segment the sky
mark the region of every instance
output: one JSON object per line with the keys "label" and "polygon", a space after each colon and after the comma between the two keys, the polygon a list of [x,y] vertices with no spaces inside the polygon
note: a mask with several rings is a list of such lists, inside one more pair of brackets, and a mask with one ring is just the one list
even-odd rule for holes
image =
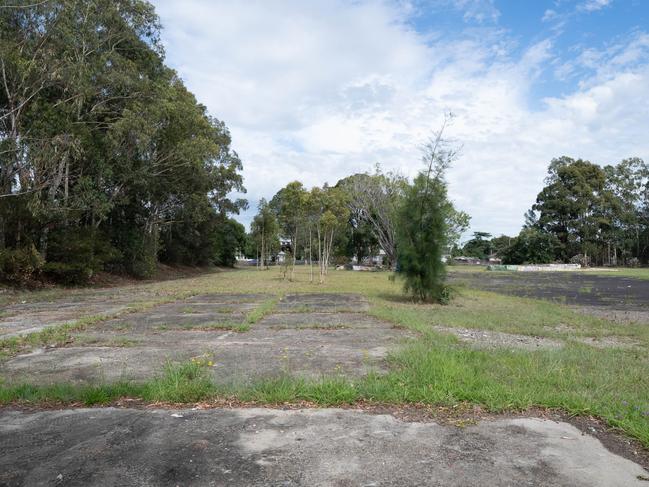
{"label": "sky", "polygon": [[550,160],[563,155],[586,159],[605,166],[631,156],[649,160],[649,0],[418,0],[370,1],[308,0],[285,1],[153,0],[163,27],[162,37],[167,61],[211,114],[224,121],[232,133],[232,145],[241,158],[250,208],[236,218],[248,226],[261,197],[269,199],[288,182],[299,179],[308,187],[335,182],[353,173],[373,171],[376,165],[412,178],[422,168],[421,148],[449,111],[456,116],[445,134],[461,151],[447,175],[449,194],[456,207],[471,215],[471,230],[516,236],[543,183]]}

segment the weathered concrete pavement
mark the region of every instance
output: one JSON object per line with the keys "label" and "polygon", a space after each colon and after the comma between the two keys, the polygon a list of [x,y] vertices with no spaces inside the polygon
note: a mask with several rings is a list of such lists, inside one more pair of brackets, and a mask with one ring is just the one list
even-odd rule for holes
{"label": "weathered concrete pavement", "polygon": [[[331,376],[359,377],[372,371],[380,373],[387,370],[386,355],[414,334],[363,313],[369,308],[366,298],[355,294],[302,294],[288,295],[278,303],[276,309],[244,332],[229,330],[233,324],[245,324],[247,316],[273,296],[260,294],[209,294],[167,303],[100,323],[74,336],[73,342],[65,346],[39,348],[12,358],[0,365],[0,378],[9,383],[26,383],[44,385],[55,383],[92,384],[123,380],[145,381],[161,374],[166,363],[188,361],[194,357],[205,357],[215,364],[208,370],[217,384],[242,385],[263,379],[288,375],[307,378]],[[5,321],[20,322],[20,317],[7,317]]]}
{"label": "weathered concrete pavement", "polygon": [[493,420],[462,428],[431,423],[404,422],[391,416],[335,409],[287,411],[266,409],[145,410],[103,408],[34,412],[0,411],[0,486],[186,486],[257,485],[296,486],[475,486],[646,486],[647,482],[639,479],[648,474],[641,466],[607,451],[597,439],[583,434],[572,425],[546,420],[525,418]]}

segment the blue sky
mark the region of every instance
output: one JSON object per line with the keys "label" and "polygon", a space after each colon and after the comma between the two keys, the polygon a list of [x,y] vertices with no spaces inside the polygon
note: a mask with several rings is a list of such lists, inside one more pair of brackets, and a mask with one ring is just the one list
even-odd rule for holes
{"label": "blue sky", "polygon": [[472,215],[472,229],[516,235],[543,182],[550,159],[563,155],[586,158],[603,165],[634,156],[649,158],[649,0],[449,0],[341,1],[337,0],[275,1],[154,0],[162,22],[167,61],[213,115],[225,121],[232,131],[233,145],[242,158],[251,209],[239,218],[248,224],[260,197],[269,198],[286,183],[298,178],[308,186],[330,183],[355,172],[370,171],[377,162],[385,169],[412,176],[421,168],[419,147],[439,124],[445,110],[452,110],[457,118],[447,134],[462,146],[461,155],[448,174],[449,192],[457,207]]}

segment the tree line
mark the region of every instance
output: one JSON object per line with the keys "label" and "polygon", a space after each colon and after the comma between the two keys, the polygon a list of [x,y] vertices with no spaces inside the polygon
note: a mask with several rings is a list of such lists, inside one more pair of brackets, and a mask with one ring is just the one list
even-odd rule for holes
{"label": "tree line", "polygon": [[589,161],[564,156],[551,161],[545,183],[534,204],[525,216],[525,223],[519,235],[514,237],[502,236],[495,238],[484,232],[476,232],[473,238],[454,252],[481,258],[491,255],[501,257],[503,262],[513,264],[534,263],[569,262],[585,265],[647,265],[649,261],[649,166],[640,158],[626,159],[615,165],[600,166]]}
{"label": "tree line", "polygon": [[158,261],[197,265],[234,263],[236,249],[244,243],[245,229],[230,217],[246,206],[246,201],[229,198],[231,191],[243,192],[240,157],[231,149],[231,137],[224,123],[210,116],[183,84],[175,72],[164,64],[159,21],[152,6],[144,0],[57,0],[30,2],[17,0],[0,8],[0,278],[16,282],[42,276],[64,282],[82,282],[103,269],[145,277],[152,274]]}
{"label": "tree line", "polygon": [[443,283],[444,271],[442,256],[449,245],[456,245],[462,233],[469,227],[469,215],[456,209],[448,198],[444,173],[456,156],[456,152],[443,137],[444,126],[451,120],[447,117],[442,127],[425,146],[423,152],[424,168],[411,183],[406,177],[390,172],[384,173],[378,165],[374,173],[358,173],[342,179],[332,186],[315,187],[309,190],[299,181],[293,181],[277,192],[270,201],[261,200],[257,214],[252,221],[246,254],[256,258],[259,269],[267,269],[282,249],[285,256],[281,266],[284,277],[292,281],[296,262],[301,261],[310,266],[310,281],[324,282],[331,264],[345,264],[354,258],[359,264],[381,253],[386,267],[395,271],[403,280],[405,291],[419,301],[444,301],[447,293]]}

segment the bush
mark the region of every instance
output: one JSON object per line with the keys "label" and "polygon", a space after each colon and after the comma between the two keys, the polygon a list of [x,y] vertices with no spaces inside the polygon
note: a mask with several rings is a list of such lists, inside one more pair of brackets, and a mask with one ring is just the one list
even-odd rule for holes
{"label": "bush", "polygon": [[43,272],[45,276],[55,282],[66,285],[86,284],[94,274],[94,271],[91,265],[80,263],[48,262],[43,267]]}
{"label": "bush", "polygon": [[55,282],[66,285],[86,284],[96,273],[112,265],[121,258],[121,253],[113,246],[108,238],[101,232],[91,228],[63,227],[51,231],[47,250],[47,262],[43,267],[43,273],[45,277]]}
{"label": "bush", "polygon": [[15,249],[5,249],[0,251],[0,280],[15,285],[23,285],[38,276],[44,264],[44,260],[33,244],[32,246]]}
{"label": "bush", "polygon": [[142,279],[146,279],[151,277],[155,274],[157,267],[157,260],[155,254],[151,253],[142,252],[138,257],[127,263],[126,269],[128,273],[137,278]]}

